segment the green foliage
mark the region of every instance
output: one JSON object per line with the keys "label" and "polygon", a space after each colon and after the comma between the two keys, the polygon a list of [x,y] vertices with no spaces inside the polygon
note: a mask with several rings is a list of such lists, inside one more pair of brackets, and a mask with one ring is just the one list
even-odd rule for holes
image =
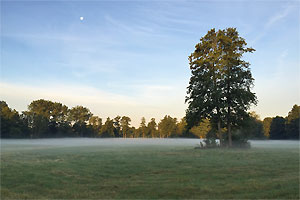
{"label": "green foliage", "polygon": [[286,139],[285,124],[286,121],[283,117],[277,116],[275,118],[274,117],[270,126],[270,139]]}
{"label": "green foliage", "polygon": [[176,127],[177,121],[178,120],[167,115],[159,122],[158,127],[158,129],[160,138],[169,137],[175,136],[176,135],[177,125]]}
{"label": "green foliage", "polygon": [[141,135],[141,137],[145,138],[146,134],[147,136],[148,129],[147,129],[145,117],[142,117],[141,120],[140,127],[139,127]]}
{"label": "green foliage", "polygon": [[0,101],[0,113],[1,121],[0,125],[1,129],[0,128],[1,134],[1,138],[20,138],[25,137],[29,134],[29,130],[27,125],[25,121],[21,118],[16,110],[12,110],[7,104],[5,101]]}
{"label": "green foliage", "polygon": [[121,118],[122,117],[118,116],[114,118],[113,123],[114,129],[114,133],[115,137],[121,137],[121,127],[120,122]]}
{"label": "green foliage", "polygon": [[126,138],[128,136],[130,136],[130,126],[129,128],[131,120],[129,117],[125,116],[124,115],[121,119],[120,123],[121,125],[121,129],[123,137]]}
{"label": "green foliage", "polygon": [[94,132],[94,136],[99,136],[101,133],[102,123],[102,119],[97,116],[94,116],[90,117],[89,121],[89,125],[90,125]]}
{"label": "green foliage", "polygon": [[81,106],[75,106],[77,107],[73,107],[70,111],[69,118],[72,122],[77,123],[85,123],[89,120],[92,115],[92,114],[88,108]]}
{"label": "green foliage", "polygon": [[28,111],[33,114],[41,116],[41,118],[43,118],[50,121],[51,116],[52,118],[53,106],[53,102],[47,100],[41,99],[31,102],[29,106],[28,107]]}
{"label": "green foliage", "polygon": [[88,127],[87,128],[87,123],[92,116],[92,114],[88,108],[81,106],[76,106],[71,109],[70,109],[68,117],[69,119],[73,124],[72,129],[73,127],[73,131],[75,134],[75,136],[86,137],[90,137],[94,135],[92,130]]}
{"label": "green foliage", "polygon": [[270,128],[273,118],[269,117],[266,117],[263,121],[263,126],[264,136],[267,138],[271,137],[270,136]]}
{"label": "green foliage", "polygon": [[286,134],[289,139],[299,139],[300,129],[299,127],[300,123],[300,106],[296,105],[294,105],[292,109],[288,114],[287,118],[286,119]]}
{"label": "green foliage", "polygon": [[[216,31],[212,28],[205,36],[201,38],[199,43],[195,46],[195,50],[189,58],[191,71],[192,75],[188,87],[186,101],[189,105],[186,112],[186,116],[189,128],[193,126],[203,119],[207,118],[227,126],[229,145],[231,147],[231,127],[240,127],[247,115],[247,111],[252,104],[256,104],[256,95],[250,91],[253,85],[253,80],[249,63],[242,60],[242,55],[247,52],[253,52],[255,49],[246,47],[247,43],[238,33],[235,28],[226,28],[228,29]],[[220,126],[218,128],[220,133]]]}
{"label": "green foliage", "polygon": [[157,123],[156,123],[154,118],[151,118],[150,122],[149,122],[147,127],[149,134],[152,138],[157,137],[158,137],[158,132],[157,127],[158,127]]}
{"label": "green foliage", "polygon": [[209,119],[205,119],[203,120],[196,126],[195,126],[192,128],[190,130],[191,133],[200,138],[205,138],[208,133],[212,130],[211,124]]}
{"label": "green foliage", "polygon": [[287,117],[285,118],[278,116],[277,117],[273,118],[268,117],[264,119],[263,124],[264,130],[264,134],[269,137],[267,138],[274,139],[299,139],[300,129],[299,127],[300,123],[300,107],[296,103],[292,108]]}
{"label": "green foliage", "polygon": [[244,122],[239,130],[241,134],[242,136],[243,134],[244,139],[263,139],[265,138],[263,130],[263,123],[259,118],[259,117],[255,112],[251,112],[249,115],[249,117],[244,120]]}
{"label": "green foliage", "polygon": [[178,124],[177,122],[177,136],[184,136],[188,130],[187,127],[187,123],[185,118],[182,118]]}
{"label": "green foliage", "polygon": [[101,135],[99,136],[104,137],[112,137],[116,136],[114,134],[114,121],[112,120],[108,117],[106,120],[105,124],[101,127]]}

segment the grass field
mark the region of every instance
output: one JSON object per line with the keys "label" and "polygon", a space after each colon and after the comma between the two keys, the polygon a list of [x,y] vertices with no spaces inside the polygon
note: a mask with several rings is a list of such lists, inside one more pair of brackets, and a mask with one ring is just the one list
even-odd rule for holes
{"label": "grass field", "polygon": [[[80,142],[81,139],[66,139],[58,145],[51,140],[38,140],[42,143],[25,140],[1,140],[1,199],[97,199],[101,198],[108,199],[155,199],[159,198],[166,199],[240,199],[244,198],[251,199],[299,199],[299,143],[295,141],[290,144],[282,142],[283,146],[258,143],[250,149],[194,149],[199,140],[156,140],[142,140],[126,140],[118,139],[113,142],[109,140],[103,140],[99,143]],[[78,141],[73,146],[73,141]]]}

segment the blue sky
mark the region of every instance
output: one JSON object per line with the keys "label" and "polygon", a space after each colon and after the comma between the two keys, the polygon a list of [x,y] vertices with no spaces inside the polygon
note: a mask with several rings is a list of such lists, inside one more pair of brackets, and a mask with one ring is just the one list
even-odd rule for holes
{"label": "blue sky", "polygon": [[145,116],[148,122],[152,116],[158,121],[166,114],[179,118],[184,117],[186,106],[184,100],[190,76],[188,57],[194,50],[194,46],[211,28],[222,29],[229,27],[236,27],[242,37],[257,51],[252,54],[245,55],[244,59],[250,62],[255,84],[254,91],[258,95],[259,104],[252,109],[262,117],[281,115],[285,117],[294,104],[300,104],[300,61],[300,5],[299,1],[125,1],[27,1],[1,1],[1,77],[0,82],[1,98],[18,111],[26,110],[29,103],[33,100],[41,98],[62,102],[70,107],[77,105],[87,106],[94,114],[104,118],[119,115],[126,115],[132,118],[132,124],[138,126],[141,117]]}

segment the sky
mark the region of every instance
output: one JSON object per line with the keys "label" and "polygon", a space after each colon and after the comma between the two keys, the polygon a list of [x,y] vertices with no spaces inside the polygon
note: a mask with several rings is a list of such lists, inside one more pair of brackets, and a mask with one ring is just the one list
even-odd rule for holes
{"label": "sky", "polygon": [[1,0],[1,61],[0,98],[7,102],[9,106],[20,112],[25,110],[32,100],[45,99],[60,102],[70,107],[81,105],[88,107],[92,113],[104,119],[127,115],[132,119],[132,125],[138,127],[142,116],[148,121],[153,117],[158,121],[166,115],[179,118],[184,117],[187,106],[184,102],[190,75],[188,56],[195,50],[195,46],[210,29],[223,29],[234,26],[250,47],[257,50],[242,57],[251,64],[252,75],[255,79],[253,91],[257,94],[258,104],[252,108],[262,119],[266,117],[286,116],[294,104],[300,104],[300,1],[200,1],[171,1],[123,0],[103,1],[99,0],[87,1],[66,0],[47,1],[39,0],[31,1],[23,0],[15,1]]}

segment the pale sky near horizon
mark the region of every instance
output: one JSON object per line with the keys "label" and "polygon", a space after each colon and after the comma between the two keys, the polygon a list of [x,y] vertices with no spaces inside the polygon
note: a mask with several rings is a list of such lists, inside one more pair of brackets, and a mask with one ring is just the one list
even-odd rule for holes
{"label": "pale sky near horizon", "polygon": [[27,105],[33,100],[44,99],[61,102],[69,107],[80,105],[88,107],[92,113],[102,118],[127,115],[132,119],[132,125],[137,127],[143,115],[148,122],[153,116],[158,121],[168,114],[179,119],[184,116],[187,106],[184,101],[190,76],[188,57],[193,51],[200,38],[212,28],[221,29],[228,27],[236,27],[241,37],[245,38],[248,45],[256,49],[254,53],[245,55],[244,59],[250,62],[255,84],[253,90],[258,96],[258,105],[251,108],[262,117],[286,116],[294,104],[300,105],[300,1],[151,1],[143,0],[103,1],[99,0],[87,1],[61,0],[53,1],[13,1],[3,0],[1,4],[1,68],[0,91],[1,99],[7,102],[9,106],[21,112],[27,109]]}

